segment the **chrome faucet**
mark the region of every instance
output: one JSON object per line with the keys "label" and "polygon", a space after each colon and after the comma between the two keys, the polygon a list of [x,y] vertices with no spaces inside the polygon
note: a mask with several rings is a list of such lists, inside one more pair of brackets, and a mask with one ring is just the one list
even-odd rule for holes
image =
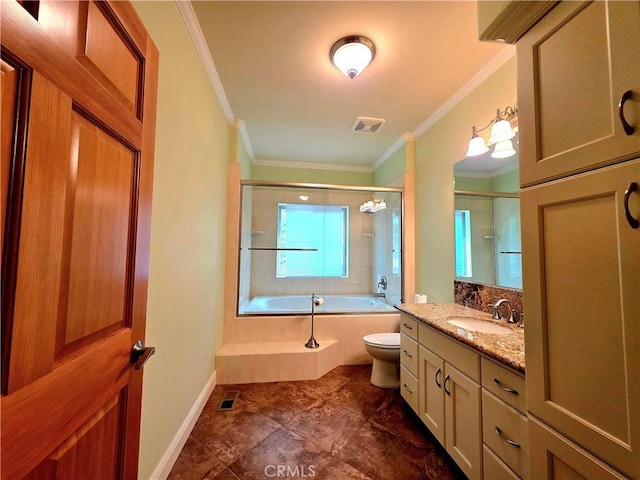
{"label": "chrome faucet", "polygon": [[382,288],[382,290],[386,290],[388,285],[386,276],[382,276],[380,280],[377,285],[378,290],[379,289]]}
{"label": "chrome faucet", "polygon": [[516,323],[514,311],[510,302],[506,299],[500,299],[494,303],[488,306],[494,307],[493,318],[498,320],[502,318],[499,309],[505,302],[508,307],[508,313],[505,320],[509,323]]}

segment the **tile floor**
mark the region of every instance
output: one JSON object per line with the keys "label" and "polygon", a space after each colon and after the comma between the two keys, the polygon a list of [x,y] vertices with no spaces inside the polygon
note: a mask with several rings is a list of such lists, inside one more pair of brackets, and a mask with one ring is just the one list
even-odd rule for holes
{"label": "tile floor", "polygon": [[[169,476],[173,480],[239,480],[300,478],[326,480],[463,480],[464,476],[406,404],[396,389],[379,389],[369,382],[371,365],[339,366],[317,380],[216,386],[212,395]],[[233,411],[218,411],[224,392],[232,390],[241,391]]]}

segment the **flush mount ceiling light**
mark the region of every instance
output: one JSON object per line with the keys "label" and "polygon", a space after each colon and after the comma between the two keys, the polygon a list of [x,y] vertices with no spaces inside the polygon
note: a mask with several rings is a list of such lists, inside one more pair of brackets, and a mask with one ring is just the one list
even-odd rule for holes
{"label": "flush mount ceiling light", "polygon": [[497,109],[496,115],[485,127],[478,129],[474,125],[472,129],[472,136],[469,142],[466,157],[477,156],[486,153],[489,149],[484,140],[478,133],[492,126],[489,139],[489,143],[496,145],[491,155],[494,158],[508,158],[516,153],[512,143],[511,139],[515,137],[517,128],[517,104],[512,107],[508,106],[503,110]]}
{"label": "flush mount ceiling light", "polygon": [[361,73],[369,64],[373,59],[375,55],[375,46],[371,40],[362,36],[346,36],[335,42],[330,51],[330,58],[334,65],[345,75],[352,79]]}

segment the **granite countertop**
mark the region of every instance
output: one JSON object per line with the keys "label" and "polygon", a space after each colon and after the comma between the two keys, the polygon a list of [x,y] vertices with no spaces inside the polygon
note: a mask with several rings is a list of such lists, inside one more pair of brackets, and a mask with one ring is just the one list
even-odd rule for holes
{"label": "granite countertop", "polygon": [[[399,310],[410,315],[419,321],[475,349],[489,357],[524,374],[525,370],[524,337],[524,329],[508,323],[503,320],[494,320],[490,314],[457,304],[449,303],[404,303],[393,305]],[[452,317],[465,317],[476,318],[499,324],[512,330],[512,334],[501,334],[487,333],[468,330],[451,324],[446,321]]]}

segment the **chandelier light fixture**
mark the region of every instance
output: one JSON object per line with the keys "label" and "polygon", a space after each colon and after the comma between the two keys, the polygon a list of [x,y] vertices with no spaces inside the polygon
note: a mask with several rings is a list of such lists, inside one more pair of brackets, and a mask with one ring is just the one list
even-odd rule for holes
{"label": "chandelier light fixture", "polygon": [[369,39],[362,36],[348,36],[342,38],[333,44],[330,50],[330,58],[333,64],[345,75],[352,79],[359,75],[368,66],[375,56],[375,44]]}
{"label": "chandelier light fixture", "polygon": [[514,129],[517,128],[517,103],[513,106],[508,106],[503,110],[497,109],[495,117],[485,126],[479,129],[475,126],[472,127],[472,136],[468,144],[466,155],[468,157],[481,155],[487,152],[489,148],[485,142],[484,138],[478,135],[478,133],[491,127],[489,139],[489,144],[495,144],[494,150],[491,155],[494,158],[508,158],[516,153],[511,140],[516,134]]}

